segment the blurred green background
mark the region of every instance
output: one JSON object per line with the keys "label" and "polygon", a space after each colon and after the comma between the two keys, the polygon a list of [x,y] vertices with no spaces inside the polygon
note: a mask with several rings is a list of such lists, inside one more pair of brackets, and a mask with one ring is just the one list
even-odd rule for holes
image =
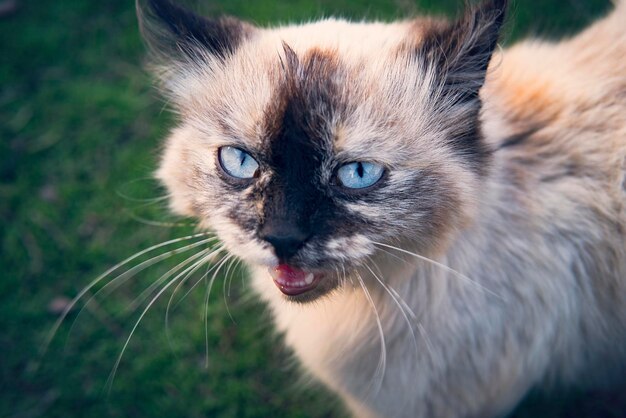
{"label": "blurred green background", "polygon": [[[118,288],[100,284],[86,294],[84,302],[95,296],[79,316],[81,304],[71,311],[43,358],[39,355],[47,335],[69,300],[107,268],[146,247],[194,232],[189,220],[173,219],[166,211],[163,191],[150,177],[155,168],[160,141],[174,121],[143,68],[144,49],[138,35],[132,0],[17,0],[17,9],[0,17],[0,279],[0,417],[257,417],[276,416],[303,417],[346,416],[333,396],[316,385],[307,383],[272,328],[266,311],[251,297],[243,270],[235,267],[228,272],[233,284],[225,285],[224,273],[218,276],[207,308],[204,301],[207,286],[203,280],[183,299],[203,271],[183,286],[176,295],[167,328],[163,316],[171,292],[166,292],[144,317],[127,348],[109,392],[106,385],[118,354],[147,301],[133,311],[143,291],[184,258],[177,255],[144,271]],[[264,25],[331,15],[391,19],[424,11],[454,14],[462,0],[327,0],[269,1],[213,0],[199,8],[210,13],[226,12]],[[609,8],[609,0],[520,0],[513,6],[508,31],[508,40],[530,33],[555,37],[578,29]],[[624,417],[625,403],[614,394],[574,393],[564,397],[529,400],[515,413],[515,417]],[[149,259],[141,256],[131,266]]]}

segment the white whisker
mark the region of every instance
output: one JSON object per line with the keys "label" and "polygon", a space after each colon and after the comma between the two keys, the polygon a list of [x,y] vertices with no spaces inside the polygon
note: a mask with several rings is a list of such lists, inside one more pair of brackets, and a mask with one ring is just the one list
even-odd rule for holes
{"label": "white whisker", "polygon": [[378,376],[378,384],[376,385],[375,392],[377,392],[381,389],[386,367],[386,345],[382,323],[380,316],[373,300],[362,278],[357,271],[358,281],[375,315],[376,320],[379,333],[381,350],[378,364],[374,374],[374,377]]}
{"label": "white whisker", "polygon": [[[166,307],[165,316],[164,323],[165,321],[165,331],[167,340],[171,350],[174,351],[173,343],[172,345],[171,340],[171,335],[169,323],[169,317],[172,303],[174,299],[177,292],[191,275],[187,274],[184,279],[180,281],[174,289],[168,300]],[[173,309],[176,309],[180,302],[185,299],[188,295],[196,286],[208,273],[211,269],[210,259],[216,254],[220,252],[223,248],[223,246],[217,246],[207,257],[207,270],[203,276],[192,286],[174,306]],[[222,260],[220,259],[218,262]]]}
{"label": "white whisker", "polygon": [[428,351],[431,356],[432,359],[436,358],[435,357],[435,351],[431,341],[427,334],[425,329],[421,322],[417,323],[418,330],[422,336],[425,342]]}
{"label": "white whisker", "polygon": [[205,367],[209,368],[209,346],[208,319],[209,299],[213,284],[221,267],[230,259],[235,256],[229,254],[223,258],[215,270],[209,282],[206,293],[204,302],[205,310],[204,320],[205,330],[205,345],[206,349],[205,354]]}
{"label": "white whisker", "polygon": [[502,296],[494,292],[482,285],[476,281],[461,273],[443,264],[424,256],[405,250],[401,248],[386,244],[377,242],[371,241],[374,245],[386,247],[403,253],[417,258],[423,261],[425,261],[450,273],[454,275],[454,276],[471,285],[502,300]]}
{"label": "white whisker", "polygon": [[[378,248],[379,250],[392,257],[396,259],[405,263],[408,263],[408,261],[404,258],[398,256],[387,250],[383,248]],[[374,244],[376,244],[375,242]]]}
{"label": "white whisker", "polygon": [[[207,277],[209,273],[215,269],[222,260],[224,260],[224,256],[218,260],[215,260],[213,264],[209,266],[207,270],[200,279],[195,282],[185,293],[176,303],[171,309],[174,310],[182,303],[197,286],[201,283],[203,279]],[[223,251],[224,246],[222,245],[212,253],[212,257],[219,252]]]}
{"label": "white whisker", "polygon": [[[168,300],[166,311],[166,319],[168,315],[170,310],[170,307],[176,294],[180,289],[186,282],[190,276],[186,276],[183,280],[180,281],[174,289]],[[215,248],[211,249],[212,250],[210,256],[212,257],[222,251],[224,247],[223,245],[220,245]],[[179,301],[179,302],[186,298],[190,292],[196,286],[194,285],[191,289],[187,291]],[[207,263],[207,271],[211,266],[211,264]],[[174,307],[175,309],[178,305],[178,301]],[[219,261],[222,259],[218,260]]]}
{"label": "white whisker", "polygon": [[170,311],[177,308],[178,306],[215,267],[223,259],[219,259],[212,267],[209,263],[214,256],[223,250],[224,246],[221,245],[211,251],[204,259],[207,260],[207,270],[190,288],[177,302],[173,307],[171,305],[177,292],[188,279],[191,275],[190,274],[186,275],[184,279],[179,282],[170,296],[170,297],[166,306],[165,317],[165,325],[166,335],[169,341],[170,336],[169,327],[169,321]]}
{"label": "white whisker", "polygon": [[144,218],[129,210],[125,211],[129,216],[132,219],[146,225],[162,227],[170,228],[179,227],[192,227],[197,225],[197,223],[187,222],[188,223],[178,222],[165,222],[152,220]]}
{"label": "white whisker", "polygon": [[417,319],[417,315],[415,313],[405,301],[401,297],[395,289],[390,286],[388,286],[389,291],[393,294],[404,307],[406,311],[411,317],[413,320]]}
{"label": "white whisker", "polygon": [[182,261],[162,275],[158,279],[153,282],[132,301],[126,311],[128,313],[133,313],[158,287],[181,269],[187,265],[211,251],[211,248],[206,248]]}
{"label": "white whisker", "polygon": [[87,300],[83,305],[76,316],[67,335],[71,335],[76,324],[82,313],[97,296],[102,292],[104,298],[116,290],[129,280],[144,270],[157,263],[173,256],[190,250],[194,248],[205,244],[215,239],[216,238],[209,238],[186,246],[175,249],[151,258],[135,266],[116,277],[107,283]]}
{"label": "white whisker", "polygon": [[[171,294],[166,307],[165,318],[165,328],[166,338],[171,351],[175,353],[174,347],[172,343],[171,334],[169,326],[169,312],[171,303],[176,294],[179,289],[191,276],[188,272],[183,279],[178,283]],[[175,267],[176,271],[181,267],[188,264],[192,261],[198,258],[198,256],[203,256],[212,249],[205,249],[199,253],[189,258]],[[160,283],[167,280],[167,278],[171,277],[172,269],[159,278],[159,279],[149,287],[153,287],[155,283]],[[216,253],[220,249],[213,249],[213,251],[207,258]],[[148,294],[153,292],[151,290]],[[206,265],[209,265],[208,261]]]}
{"label": "white whisker", "polygon": [[156,180],[150,176],[146,176],[125,182],[121,187],[114,192],[120,197],[128,201],[141,203],[148,202],[148,203],[164,201],[170,198],[172,194],[168,193],[160,196],[149,198],[139,198],[133,197],[128,194],[121,191],[121,188],[125,188],[131,185],[141,182],[146,182],[148,181],[153,182]]}
{"label": "white whisker", "polygon": [[174,239],[154,245],[131,256],[119,263],[109,269],[92,281],[79,292],[68,304],[53,325],[44,342],[40,351],[39,357],[40,359],[44,356],[61,325],[69,313],[80,299],[88,293],[91,289],[116,270],[141,256],[154,250],[160,248],[180,242],[209,235],[207,232],[200,233]]}
{"label": "white whisker", "polygon": [[229,262],[224,275],[223,288],[223,298],[227,312],[230,318],[233,323],[236,323],[231,313],[228,303],[226,295],[226,287],[229,275],[231,271],[231,269],[237,260],[233,257],[230,262]]}
{"label": "white whisker", "polygon": [[199,260],[184,270],[162,288],[151,300],[144,309],[134,325],[119,354],[107,381],[106,386],[110,393],[115,376],[127,347],[138,326],[148,311],[164,292],[171,286],[181,277],[189,271],[194,272],[211,257],[208,256]]}
{"label": "white whisker", "polygon": [[[365,262],[364,265],[367,268],[377,281],[390,296],[395,303],[399,309],[411,333],[412,338],[414,346],[416,351],[418,350],[417,340],[415,336],[413,327],[405,311],[405,310],[396,297],[390,290],[390,289],[375,273]],[[415,317],[415,315],[411,309],[407,307],[410,313]]]}
{"label": "white whisker", "polygon": [[230,276],[228,284],[228,296],[230,297],[231,292],[231,288],[232,282],[234,275],[234,270],[235,270],[240,266],[242,261],[241,259],[237,259],[235,266],[233,270],[233,274]]}
{"label": "white whisker", "polygon": [[346,285],[349,278],[350,280],[350,285],[351,283],[354,287],[354,282],[352,278],[352,276],[348,275],[346,271],[345,266],[344,264],[341,264],[341,266],[343,274],[343,281],[342,285]]}

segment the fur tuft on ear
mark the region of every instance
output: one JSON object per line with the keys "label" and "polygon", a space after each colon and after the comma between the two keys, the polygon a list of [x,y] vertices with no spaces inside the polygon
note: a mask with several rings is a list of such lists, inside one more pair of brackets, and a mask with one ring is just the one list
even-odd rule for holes
{"label": "fur tuft on ear", "polygon": [[506,12],[507,0],[486,0],[475,6],[468,6],[463,16],[454,22],[433,24],[424,34],[424,40],[419,51],[427,66],[435,66],[438,73],[443,73],[446,77],[442,80],[445,91],[453,96],[456,103],[464,103],[478,99],[478,92],[484,83],[488,66],[492,55],[497,43]]}
{"label": "fur tuft on ear", "polygon": [[256,29],[251,25],[231,17],[209,18],[200,16],[175,4],[169,0],[136,0],[136,9],[142,35],[151,51],[161,61],[188,62],[206,61],[213,58],[223,59],[234,52],[241,41],[249,37]]}

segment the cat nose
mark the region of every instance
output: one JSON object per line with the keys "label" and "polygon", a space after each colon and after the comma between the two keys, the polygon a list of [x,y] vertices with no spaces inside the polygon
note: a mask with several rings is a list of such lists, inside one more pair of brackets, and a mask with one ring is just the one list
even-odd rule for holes
{"label": "cat nose", "polygon": [[279,259],[282,262],[286,261],[294,256],[301,247],[302,247],[309,236],[307,233],[295,225],[287,224],[265,224],[259,234],[261,239],[268,242],[273,246],[275,254]]}

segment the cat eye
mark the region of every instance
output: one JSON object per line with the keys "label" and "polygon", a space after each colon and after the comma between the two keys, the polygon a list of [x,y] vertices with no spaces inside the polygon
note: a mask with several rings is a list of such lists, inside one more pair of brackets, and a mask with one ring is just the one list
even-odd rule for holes
{"label": "cat eye", "polygon": [[353,162],[344,165],[339,168],[337,172],[337,177],[342,186],[351,189],[362,189],[376,184],[382,177],[384,173],[384,168],[378,164],[370,162]]}
{"label": "cat eye", "polygon": [[219,148],[218,155],[219,162],[223,170],[229,175],[235,178],[242,179],[249,179],[255,177],[259,168],[258,162],[246,152],[238,148],[229,146]]}

